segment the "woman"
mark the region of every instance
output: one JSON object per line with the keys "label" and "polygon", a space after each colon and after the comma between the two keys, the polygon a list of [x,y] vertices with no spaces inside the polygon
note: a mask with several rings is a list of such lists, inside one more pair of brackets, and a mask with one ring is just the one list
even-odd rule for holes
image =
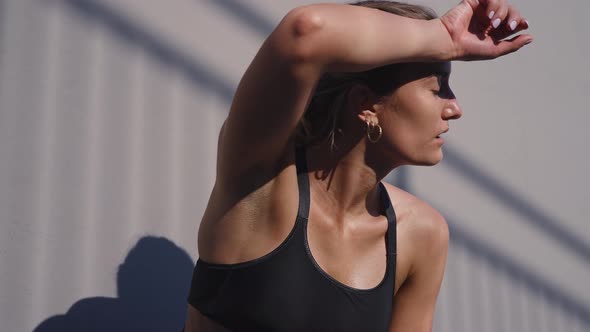
{"label": "woman", "polygon": [[241,80],[219,138],[216,182],[200,227],[198,242],[200,258],[194,272],[185,331],[431,331],[436,299],[443,278],[448,242],[448,227],[442,216],[425,202],[380,180],[399,165],[434,165],[441,161],[443,140],[440,136],[449,129],[449,121],[457,119],[463,114],[448,84],[451,60],[481,60],[495,58],[515,51],[532,41],[532,36],[523,34],[510,40],[502,40],[529,27],[518,11],[503,0],[465,0],[440,18],[421,7],[385,1],[366,1],[352,5],[320,4],[297,8],[288,13],[262,46]]}

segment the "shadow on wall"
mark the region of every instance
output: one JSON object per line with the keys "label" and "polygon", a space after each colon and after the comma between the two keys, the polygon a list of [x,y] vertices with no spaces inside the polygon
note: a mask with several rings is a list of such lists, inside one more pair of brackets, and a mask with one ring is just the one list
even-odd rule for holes
{"label": "shadow on wall", "polygon": [[97,297],[82,299],[74,304],[66,314],[50,317],[40,324],[33,332],[97,331],[181,331],[184,325],[190,280],[194,263],[188,253],[167,239],[162,237],[149,236],[141,238],[128,254],[125,260],[119,267],[117,274],[117,298]]}
{"label": "shadow on wall", "polygon": [[[163,64],[169,65],[185,75],[190,80],[199,86],[208,88],[212,92],[216,93],[225,100],[231,101],[237,87],[237,83],[230,84],[209,68],[206,63],[202,63],[193,55],[189,56],[181,52],[166,41],[151,33],[128,17],[119,13],[115,10],[104,4],[104,1],[84,0],[64,0],[64,3],[80,14],[90,22],[97,21],[112,31],[121,40],[129,45],[140,46],[149,54]],[[46,3],[45,1],[39,0],[41,2]]]}
{"label": "shadow on wall", "polygon": [[[64,0],[67,5],[86,18],[105,26],[124,42],[141,47],[154,58],[185,73],[192,82],[223,98],[226,102],[231,102],[235,89],[234,85],[228,83],[206,65],[193,56],[184,55],[167,42],[149,33],[147,29],[98,0]],[[576,255],[590,262],[590,247],[558,221],[550,217],[523,197],[511,191],[507,185],[487,174],[454,150],[446,148],[445,157],[451,168],[469,181],[473,186],[484,189],[493,199],[524,217],[519,219],[540,230]],[[461,227],[462,223],[455,222],[451,229],[453,241],[457,241],[467,250],[495,266],[501,266],[515,280],[524,281],[532,291],[541,290],[554,303],[563,303],[563,308],[571,314],[580,315],[585,322],[590,322],[587,318],[590,310],[571,299],[557,288],[552,287],[551,283],[542,281],[531,272],[524,271],[520,266],[503,256],[497,255],[495,248],[486,246],[484,242],[463,231]],[[219,6],[241,23],[262,35],[267,34],[274,26],[266,19],[238,0],[220,0],[209,3]],[[77,306],[86,306],[85,301],[97,301],[97,310],[109,309],[115,312],[113,316],[122,319],[128,316],[136,320],[136,316],[151,310],[166,310],[161,308],[151,308],[156,305],[143,303],[145,295],[133,294],[138,297],[133,304],[127,306],[124,311],[118,312],[120,304],[110,309],[110,304],[104,306],[99,302],[116,301],[125,303],[120,291],[119,299],[91,299],[79,301],[69,312],[75,312]],[[408,191],[410,185],[408,169],[401,168],[387,180]],[[135,326],[127,323],[102,325],[94,330],[107,328],[116,331]],[[144,317],[150,322],[145,323],[144,330],[166,330],[163,323],[150,326],[152,317]],[[167,302],[168,294],[157,293],[150,296],[148,300],[161,299],[162,304]],[[39,327],[38,331],[57,331],[57,329],[40,329],[46,323],[64,316],[59,316],[50,319]],[[109,318],[109,312],[103,315],[112,321],[116,318]],[[137,275],[134,280],[141,280],[141,276]],[[179,285],[189,285],[188,281]],[[191,273],[186,273],[187,280]],[[139,313],[131,312],[131,308]],[[158,250],[152,250],[157,254]]]}

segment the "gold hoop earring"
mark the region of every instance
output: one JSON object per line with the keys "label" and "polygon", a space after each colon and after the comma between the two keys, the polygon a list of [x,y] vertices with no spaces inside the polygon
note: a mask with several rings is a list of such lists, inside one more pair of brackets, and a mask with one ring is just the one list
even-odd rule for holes
{"label": "gold hoop earring", "polygon": [[[367,120],[366,122],[367,128],[367,136],[368,140],[372,143],[377,143],[380,139],[382,136],[382,129],[379,124],[375,124]],[[377,137],[375,138],[371,135],[375,132],[375,128],[377,128]]]}

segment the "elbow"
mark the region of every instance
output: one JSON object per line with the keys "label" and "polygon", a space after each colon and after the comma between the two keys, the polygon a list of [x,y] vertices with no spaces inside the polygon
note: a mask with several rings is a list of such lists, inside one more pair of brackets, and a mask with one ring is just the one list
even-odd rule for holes
{"label": "elbow", "polygon": [[284,17],[277,30],[279,33],[278,44],[285,48],[289,58],[295,63],[299,64],[304,63],[310,63],[314,61],[318,52],[317,40],[316,36],[322,31],[325,26],[325,19],[321,14],[316,5],[308,5],[293,9]]}
{"label": "elbow", "polygon": [[291,30],[295,37],[300,38],[304,38],[320,30],[324,25],[324,19],[318,10],[317,6],[311,5],[296,8],[290,11],[286,16],[291,23]]}

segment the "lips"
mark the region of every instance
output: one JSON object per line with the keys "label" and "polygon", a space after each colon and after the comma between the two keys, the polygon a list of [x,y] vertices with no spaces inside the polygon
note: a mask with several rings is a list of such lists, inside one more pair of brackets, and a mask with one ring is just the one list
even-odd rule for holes
{"label": "lips", "polygon": [[436,138],[440,138],[441,135],[449,131],[449,128],[448,128],[442,132],[438,135],[437,134]]}

